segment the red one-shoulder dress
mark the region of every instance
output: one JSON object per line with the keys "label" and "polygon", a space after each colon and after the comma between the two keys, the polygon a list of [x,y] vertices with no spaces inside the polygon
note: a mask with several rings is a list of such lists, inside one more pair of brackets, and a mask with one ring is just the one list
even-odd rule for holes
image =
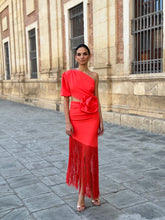
{"label": "red one-shoulder dress", "polygon": [[69,112],[70,118],[73,128],[73,134],[69,138],[69,156],[67,173],[66,178],[66,182],[68,185],[72,185],[81,191],[81,187],[83,187],[83,192],[87,197],[98,198],[99,196],[99,179],[98,156],[98,140],[99,118],[99,114],[98,109],[99,107],[97,98],[94,94],[95,90],[95,80],[83,72],[76,70],[70,70],[62,73],[61,86],[61,91],[60,95],[67,97],[71,96],[81,101],[71,101]]}

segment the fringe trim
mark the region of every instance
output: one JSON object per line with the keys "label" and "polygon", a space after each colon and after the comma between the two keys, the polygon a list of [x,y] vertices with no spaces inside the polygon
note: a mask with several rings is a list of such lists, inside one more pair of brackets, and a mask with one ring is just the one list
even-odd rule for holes
{"label": "fringe trim", "polygon": [[71,137],[70,136],[69,145],[69,157],[67,173],[66,178],[66,182],[69,186],[71,185],[75,187],[77,190],[79,187],[79,193],[81,189],[81,187],[83,187],[83,192],[84,196],[86,196],[90,198],[98,198],[99,196],[99,179],[98,158],[98,147],[89,146],[81,143]]}

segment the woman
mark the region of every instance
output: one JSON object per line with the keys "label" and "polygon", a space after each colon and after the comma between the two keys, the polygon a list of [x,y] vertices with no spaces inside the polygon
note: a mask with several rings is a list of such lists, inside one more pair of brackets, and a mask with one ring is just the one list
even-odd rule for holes
{"label": "woman", "polygon": [[[61,96],[64,96],[64,109],[66,124],[66,134],[69,135],[69,159],[66,180],[67,184],[79,188],[79,194],[77,206],[77,211],[82,212],[85,208],[85,201],[84,197],[86,196],[92,199],[92,203],[97,206],[100,205],[99,194],[99,186],[98,163],[98,135],[102,135],[104,130],[101,109],[98,96],[98,88],[99,78],[97,73],[91,72],[88,68],[88,62],[90,58],[90,51],[88,47],[84,44],[80,44],[75,51],[75,58],[79,65],[77,70],[74,69],[64,72],[62,76],[62,81]],[[69,97],[71,97],[71,104],[69,110]]]}

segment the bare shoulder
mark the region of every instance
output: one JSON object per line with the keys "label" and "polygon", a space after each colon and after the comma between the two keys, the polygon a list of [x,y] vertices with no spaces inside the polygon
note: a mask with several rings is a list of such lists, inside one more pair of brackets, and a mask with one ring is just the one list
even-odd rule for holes
{"label": "bare shoulder", "polygon": [[92,78],[96,81],[100,80],[99,79],[99,77],[98,73],[94,72],[90,72]]}

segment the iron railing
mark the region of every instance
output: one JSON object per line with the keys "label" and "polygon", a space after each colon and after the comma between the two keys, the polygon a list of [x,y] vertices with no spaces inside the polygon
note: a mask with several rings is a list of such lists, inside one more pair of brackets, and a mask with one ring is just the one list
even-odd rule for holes
{"label": "iron railing", "polygon": [[31,75],[31,79],[36,79],[37,77],[37,61],[36,46],[36,36],[35,29],[33,29],[29,31],[29,35],[30,49],[30,63]]}
{"label": "iron railing", "polygon": [[83,3],[80,4],[69,10],[70,17],[71,31],[70,44],[71,54],[72,58],[71,63],[72,68],[77,68],[77,64],[74,57],[75,51],[75,49],[79,44],[84,43],[84,29],[83,12]]}
{"label": "iron railing", "polygon": [[132,73],[138,74],[143,73],[153,73],[162,72],[163,68],[163,9],[162,11],[163,5],[163,1],[161,0],[134,0],[134,4],[135,10],[134,12],[135,16],[133,20],[132,18],[132,34],[134,37],[134,59],[132,63]]}
{"label": "iron railing", "polygon": [[6,72],[6,79],[9,80],[10,80],[10,66],[9,51],[9,46],[7,41],[5,44],[4,42],[5,54],[5,58]]}

